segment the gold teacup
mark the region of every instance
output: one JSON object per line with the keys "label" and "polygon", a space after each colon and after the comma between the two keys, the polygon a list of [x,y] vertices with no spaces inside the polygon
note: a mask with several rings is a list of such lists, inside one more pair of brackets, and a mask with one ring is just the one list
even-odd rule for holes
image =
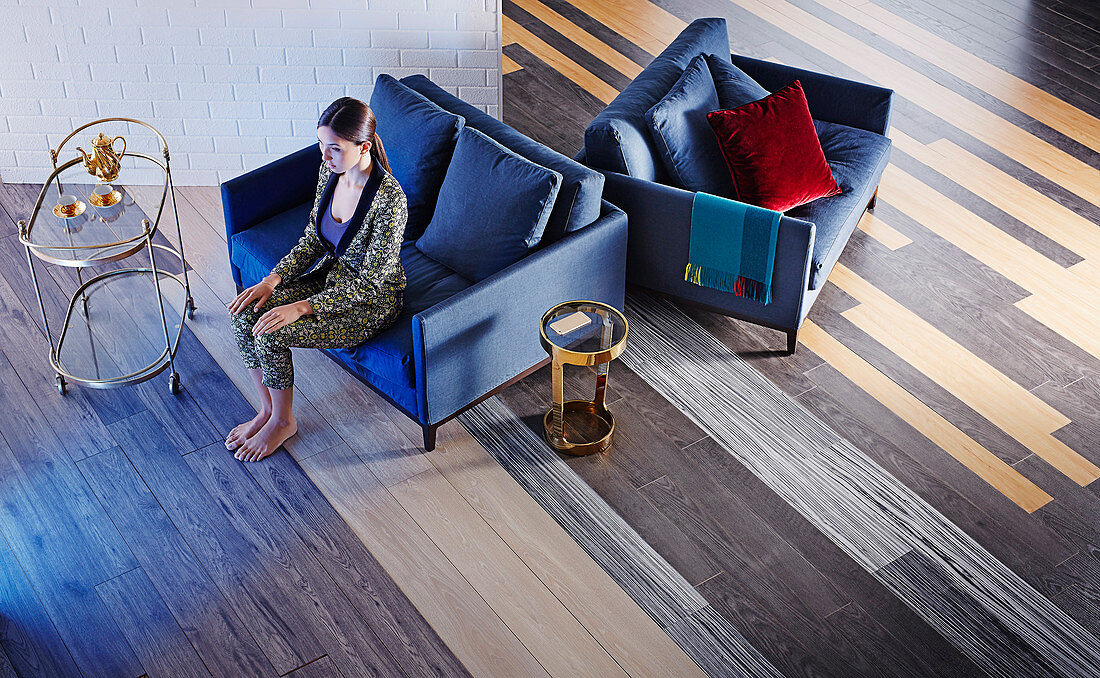
{"label": "gold teacup", "polygon": [[63,218],[70,218],[81,215],[86,210],[86,205],[75,196],[70,194],[65,194],[60,196],[57,203],[53,209],[54,215]]}
{"label": "gold teacup", "polygon": [[121,193],[109,184],[98,184],[89,196],[89,202],[98,207],[109,207],[118,203],[122,197]]}

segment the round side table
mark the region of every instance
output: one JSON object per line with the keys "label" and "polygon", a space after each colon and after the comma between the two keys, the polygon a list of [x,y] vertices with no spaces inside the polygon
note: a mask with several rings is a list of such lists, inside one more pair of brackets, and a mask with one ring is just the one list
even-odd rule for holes
{"label": "round side table", "polygon": [[[569,301],[555,306],[543,315],[540,327],[540,339],[543,347],[552,357],[553,406],[544,417],[545,438],[554,449],[573,455],[588,455],[605,450],[610,446],[614,431],[614,418],[604,405],[609,362],[619,356],[625,348],[628,329],[626,318],[617,310],[607,304],[591,301]],[[565,364],[596,367],[596,390],[594,400],[564,400],[563,369]],[[567,430],[574,439],[567,438]]]}

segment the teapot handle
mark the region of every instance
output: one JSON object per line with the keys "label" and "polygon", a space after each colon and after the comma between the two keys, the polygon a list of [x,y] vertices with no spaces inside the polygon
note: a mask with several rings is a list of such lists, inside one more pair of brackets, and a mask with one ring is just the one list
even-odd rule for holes
{"label": "teapot handle", "polygon": [[125,153],[126,147],[126,139],[121,136],[117,136],[112,139],[110,146],[113,152],[114,149],[113,146],[115,141],[119,140],[123,140],[123,147],[121,152],[117,153],[117,155],[120,159]]}

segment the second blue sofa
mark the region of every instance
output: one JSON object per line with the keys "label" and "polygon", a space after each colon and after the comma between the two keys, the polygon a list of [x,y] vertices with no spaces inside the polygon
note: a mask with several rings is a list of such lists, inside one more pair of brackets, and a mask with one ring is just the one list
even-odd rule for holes
{"label": "second blue sofa", "polygon": [[[692,304],[786,333],[788,352],[795,352],[798,330],[866,208],[873,207],[879,181],[888,161],[892,142],[887,138],[893,94],[892,90],[732,54],[725,19],[709,18],[694,21],[592,121],[585,134],[585,145],[578,159],[606,175],[605,197],[626,212],[629,218],[628,281]],[[797,79],[801,82],[825,156],[842,194],[820,199],[787,211],[780,221],[772,285],[772,300],[769,305],[684,281],[694,193],[672,184],[645,120],[645,113],[668,93],[694,57],[709,53],[729,60],[768,91],[777,91]]]}
{"label": "second blue sofa", "polygon": [[[407,277],[403,312],[394,326],[356,348],[327,350],[327,354],[417,422],[423,430],[425,449],[433,449],[437,426],[545,363],[548,359],[538,340],[541,314],[559,302],[578,298],[599,301],[623,308],[626,250],[626,217],[621,210],[602,200],[603,176],[529,138],[443,90],[421,75],[399,81],[380,75],[371,99],[395,177],[401,182],[410,203],[410,217],[400,255]],[[468,261],[451,261],[464,275],[422,252],[416,241],[437,211],[460,209],[456,204],[434,204],[454,150],[454,140],[444,156],[417,157],[430,122],[445,116],[453,113],[455,140],[464,126],[476,129],[506,149],[562,175],[561,187],[540,238],[521,259],[478,280],[484,267],[467,268]],[[232,275],[239,288],[257,283],[300,238],[311,210],[322,155],[315,144],[221,185]],[[487,254],[494,251],[491,236],[484,244]]]}

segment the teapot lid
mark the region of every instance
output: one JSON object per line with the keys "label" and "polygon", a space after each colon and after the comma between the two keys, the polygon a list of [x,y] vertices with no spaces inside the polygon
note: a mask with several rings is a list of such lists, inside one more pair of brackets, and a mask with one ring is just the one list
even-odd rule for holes
{"label": "teapot lid", "polygon": [[93,140],[93,144],[97,146],[110,145],[114,140],[113,138],[106,135],[101,131]]}

